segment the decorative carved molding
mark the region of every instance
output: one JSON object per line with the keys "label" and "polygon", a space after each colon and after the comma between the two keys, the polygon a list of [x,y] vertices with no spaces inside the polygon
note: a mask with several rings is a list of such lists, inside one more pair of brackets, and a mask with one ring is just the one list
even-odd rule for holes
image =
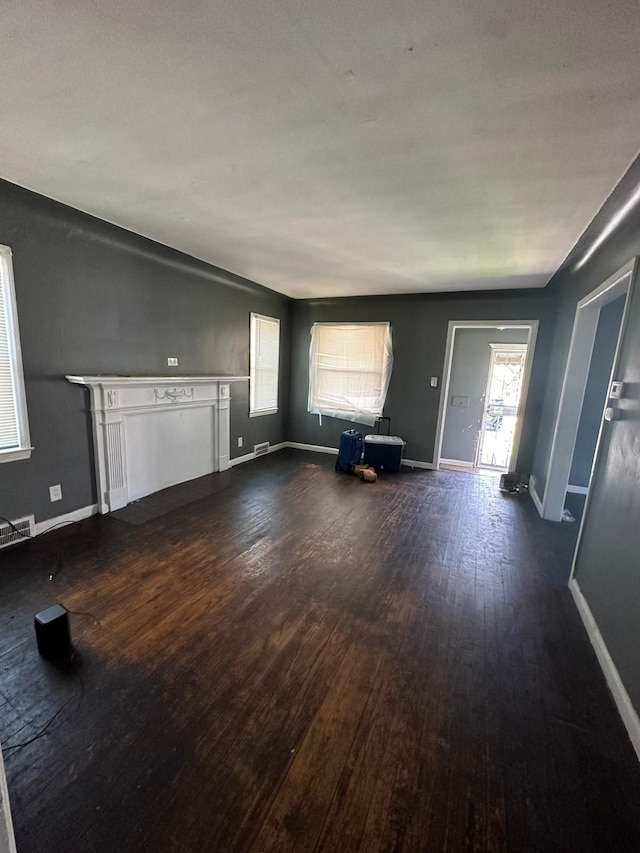
{"label": "decorative carved molding", "polygon": [[110,389],[106,391],[107,397],[107,408],[113,408],[118,406],[118,391],[114,389]]}
{"label": "decorative carved molding", "polygon": [[194,400],[194,388],[192,387],[188,390],[185,388],[179,388],[175,387],[169,391],[169,389],[162,391],[158,388],[154,388],[154,396],[157,403],[168,399],[173,405],[179,401]]}

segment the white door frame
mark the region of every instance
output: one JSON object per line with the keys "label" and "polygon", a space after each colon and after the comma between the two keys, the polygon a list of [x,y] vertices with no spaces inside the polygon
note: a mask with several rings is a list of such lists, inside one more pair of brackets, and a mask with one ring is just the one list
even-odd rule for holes
{"label": "white door frame", "polygon": [[434,452],[433,465],[435,469],[439,468],[441,457],[446,409],[449,393],[455,336],[457,329],[528,329],[527,354],[517,418],[516,428],[514,432],[511,459],[517,459],[520,441],[522,424],[522,416],[525,409],[539,323],[539,320],[483,320],[479,321],[459,320],[449,321],[443,369],[443,374],[444,381],[439,406]]}
{"label": "white door frame", "polygon": [[[544,494],[536,505],[541,516],[548,520],[561,521],[581,414],[601,307],[626,293],[627,297],[613,363],[611,379],[617,363],[620,343],[629,301],[628,296],[636,260],[632,259],[613,275],[578,302],[576,312],[565,371],[547,471]],[[594,461],[600,440],[599,436]]]}

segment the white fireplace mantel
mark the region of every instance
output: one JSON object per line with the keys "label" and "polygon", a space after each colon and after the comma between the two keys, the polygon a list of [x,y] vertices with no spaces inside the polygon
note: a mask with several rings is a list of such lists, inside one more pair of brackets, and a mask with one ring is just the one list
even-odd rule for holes
{"label": "white fireplace mantel", "polygon": [[90,376],[66,375],[68,382],[89,387],[99,511],[105,513],[124,507],[131,501],[172,485],[228,468],[230,452],[229,419],[230,385],[234,382],[249,380],[248,376]]}

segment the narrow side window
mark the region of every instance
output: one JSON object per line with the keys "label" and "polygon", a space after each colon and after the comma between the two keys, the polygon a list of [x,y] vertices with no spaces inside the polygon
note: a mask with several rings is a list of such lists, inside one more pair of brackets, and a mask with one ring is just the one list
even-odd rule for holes
{"label": "narrow side window", "polygon": [[251,313],[250,365],[250,416],[273,414],[278,411],[279,342],[280,323],[279,319]]}

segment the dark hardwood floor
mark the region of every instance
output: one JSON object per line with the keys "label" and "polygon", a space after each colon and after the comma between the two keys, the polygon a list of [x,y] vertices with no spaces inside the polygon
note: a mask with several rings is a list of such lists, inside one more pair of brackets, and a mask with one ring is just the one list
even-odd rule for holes
{"label": "dark hardwood floor", "polygon": [[[333,458],[289,450],[147,499],[115,517],[96,517],[40,538],[0,555],[0,728],[19,853],[114,851],[340,851],[429,851],[580,852],[640,850],[640,769],[566,586],[576,526],[541,522],[528,496],[499,494],[495,480],[454,472],[407,471],[367,484],[333,471]],[[77,656],[67,667],[49,664],[36,653],[33,615],[58,600],[70,609]],[[59,551],[61,569],[50,582]]]}

